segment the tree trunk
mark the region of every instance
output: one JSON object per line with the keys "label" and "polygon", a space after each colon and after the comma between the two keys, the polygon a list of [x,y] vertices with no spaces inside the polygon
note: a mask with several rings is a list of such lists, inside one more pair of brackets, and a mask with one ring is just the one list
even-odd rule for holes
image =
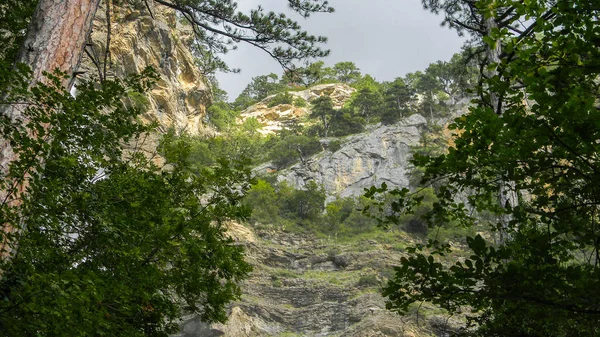
{"label": "tree trunk", "polygon": [[[491,65],[491,63],[496,63],[496,68],[500,61],[501,50],[501,41],[496,40],[494,46],[487,46],[487,53],[488,61]],[[495,113],[501,114],[499,98],[495,92],[490,91],[490,103]],[[495,15],[490,15],[490,17],[485,20],[487,34],[491,34],[492,30],[497,29],[498,25],[496,21]],[[491,77],[497,74],[497,69],[489,70],[487,76]]]}
{"label": "tree trunk", "polygon": [[[58,70],[65,73],[69,76],[63,82],[64,86],[68,88],[72,85],[75,77],[74,73],[79,66],[86,42],[92,27],[92,21],[101,0],[40,0],[32,18],[25,40],[19,52],[16,62],[25,64],[30,67],[32,74],[30,86],[45,80],[43,73]],[[9,186],[14,186],[14,189],[0,191],[0,207],[12,207],[20,205],[21,195],[28,186],[27,178],[20,181],[7,182]],[[10,164],[18,159],[7,139],[1,138],[0,143],[0,175],[4,180],[7,175]],[[23,124],[28,122],[23,116],[21,108],[15,105],[6,107],[0,112]],[[0,245],[0,258],[11,256],[14,245],[3,235]],[[17,229],[12,223],[4,223],[1,230],[6,234],[14,233]]]}
{"label": "tree trunk", "polygon": [[[506,208],[515,207],[518,203],[518,196],[516,191],[514,182],[501,179],[498,191],[498,202],[502,208]],[[499,243],[501,244],[510,238],[510,234],[508,233],[509,223],[512,219],[511,214],[503,214],[499,216],[499,222],[501,223],[502,227],[500,231]],[[496,40],[494,46],[488,46],[487,53],[488,61],[491,63],[499,64],[502,50],[501,40]],[[501,115],[503,112],[501,99],[495,92],[490,90],[490,104],[496,114]],[[490,15],[490,17],[486,19],[486,29],[489,35],[493,29],[497,29],[498,25],[495,18],[495,15]],[[488,76],[491,77],[498,74],[498,70],[494,69],[489,71]]]}

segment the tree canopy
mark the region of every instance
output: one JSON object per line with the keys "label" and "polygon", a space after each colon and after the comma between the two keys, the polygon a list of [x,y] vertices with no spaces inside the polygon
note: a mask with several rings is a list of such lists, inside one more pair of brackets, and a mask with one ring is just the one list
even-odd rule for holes
{"label": "tree canopy", "polygon": [[[191,160],[195,140],[166,136],[157,152],[166,163],[159,165],[140,148],[152,127],[137,123],[143,107],[125,103],[127,98],[146,94],[158,77],[152,70],[124,79],[109,79],[103,76],[99,82],[79,81],[75,98],[64,85],[72,80],[74,74],[36,68],[43,78],[33,76],[26,65],[14,64],[18,49],[30,51],[20,46],[37,1],[10,2],[0,5],[0,40],[2,47],[0,66],[2,113],[0,118],[3,146],[9,144],[14,154],[0,183],[4,198],[0,206],[1,241],[0,264],[0,336],[57,335],[163,336],[177,331],[182,313],[194,313],[207,322],[225,321],[225,305],[240,295],[239,283],[251,269],[243,258],[243,251],[226,233],[227,221],[246,219],[249,210],[240,201],[252,180],[243,158],[216,158],[206,165]],[[287,68],[294,60],[327,55],[318,46],[326,38],[310,36],[284,14],[266,13],[260,8],[245,14],[238,11],[235,3],[228,1],[156,1],[155,3],[176,9],[191,23],[197,38],[196,53],[208,52],[212,57],[239,42],[245,42],[264,50]],[[291,8],[305,17],[315,12],[332,12],[326,2],[289,0]],[[46,17],[49,23],[56,17]]]}
{"label": "tree canopy", "polygon": [[[189,160],[189,143],[167,136],[160,149],[168,168],[158,166],[139,149],[149,128],[134,122],[141,110],[123,104],[123,96],[148,90],[155,79],[153,72],[149,70],[126,81],[106,81],[99,87],[93,82],[79,84],[76,99],[62,87],[60,78],[53,76],[49,85],[39,84],[27,91],[28,80],[16,74],[4,89],[6,101],[29,102],[23,112],[30,124],[25,126],[4,115],[1,120],[2,134],[13,142],[18,159],[12,163],[8,176],[1,181],[2,188],[11,191],[14,180],[27,179],[30,183],[19,207],[0,206],[0,218],[4,225],[23,226],[20,231],[4,233],[17,252],[11,260],[1,259],[0,336],[38,335],[95,335],[98,331],[115,336],[137,336],[160,335],[175,331],[183,310],[197,313],[206,321],[224,321],[225,304],[240,295],[238,283],[249,270],[240,247],[235,245],[225,232],[225,221],[247,217],[246,209],[239,202],[250,181],[249,172],[237,163],[222,161],[211,167],[196,166]],[[33,125],[38,125],[36,135],[27,130]],[[50,122],[54,127],[46,129],[38,126]],[[125,151],[121,144],[132,144]]]}
{"label": "tree canopy", "polygon": [[[200,57],[213,59],[212,69],[230,70],[230,68],[217,56],[221,53],[225,53],[241,42],[249,44],[264,51],[278,61],[284,68],[291,69],[295,61],[326,56],[330,51],[319,48],[319,44],[326,42],[326,37],[309,35],[298,23],[282,13],[266,12],[261,5],[247,12],[238,10],[238,4],[230,0],[213,0],[209,1],[189,0],[155,0],[156,3],[176,10],[190,23],[197,38],[195,48]],[[322,12],[328,13],[333,12],[333,8],[328,5],[328,1],[320,0],[315,1],[307,0],[288,0],[289,8],[304,18],[308,18],[311,14]]]}
{"label": "tree canopy", "polygon": [[[491,237],[483,234],[468,237],[466,241],[471,253],[461,261],[449,263],[444,259],[455,250],[448,242],[433,238],[425,245],[418,245],[409,250],[414,253],[403,259],[383,293],[388,299],[388,308],[405,313],[412,303],[424,301],[433,303],[453,314],[465,315],[468,321],[457,334],[472,336],[594,336],[600,332],[600,266],[597,218],[598,212],[598,146],[600,134],[597,79],[600,73],[598,39],[600,32],[597,22],[598,9],[586,1],[528,1],[496,0],[479,2],[463,1],[424,1],[427,8],[445,13],[447,23],[481,37],[489,49],[502,50],[498,62],[488,57],[478,88],[479,96],[469,113],[455,120],[451,127],[456,133],[447,153],[431,157],[415,155],[415,165],[426,167],[422,184],[436,187],[437,202],[426,217],[433,229],[443,226],[458,226],[492,231]],[[397,199],[392,208],[400,213],[409,211],[423,199],[407,190],[391,192]],[[486,18],[498,24],[484,31]],[[491,220],[482,217],[483,212],[494,214]],[[372,189],[370,195],[386,189]]]}

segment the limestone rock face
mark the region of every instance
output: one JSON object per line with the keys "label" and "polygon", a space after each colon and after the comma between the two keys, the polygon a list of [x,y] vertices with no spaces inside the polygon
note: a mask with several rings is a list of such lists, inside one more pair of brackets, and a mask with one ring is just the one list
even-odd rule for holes
{"label": "limestone rock face", "polygon": [[[122,4],[118,6],[111,6],[111,14],[110,27],[111,31],[109,76],[123,77],[140,72],[147,66],[151,66],[159,72],[160,79],[146,99],[140,98],[150,108],[143,117],[146,122],[158,121],[161,132],[173,126],[178,133],[185,132],[193,135],[202,134],[207,131],[202,122],[205,115],[206,106],[211,103],[211,93],[205,77],[199,72],[189,48],[193,36],[191,30],[178,19],[174,11],[167,9],[163,6],[155,5],[151,16],[144,4]],[[106,8],[100,8],[95,19],[92,35],[93,49],[87,48],[100,62],[104,61],[107,29]],[[92,77],[99,72],[90,58],[86,56],[82,63],[82,68]]]}
{"label": "limestone rock face", "polygon": [[418,144],[421,136],[420,127],[426,124],[425,117],[415,114],[396,124],[388,126],[380,125],[368,132],[352,136],[334,153],[326,152],[303,163],[296,164],[278,176],[278,181],[286,181],[296,188],[301,189],[310,180],[323,185],[328,194],[343,197],[360,195],[364,193],[364,189],[373,186],[377,186],[384,182],[391,187],[407,187],[409,183],[408,174],[411,169],[409,162],[411,155],[411,147]]}
{"label": "limestone rock face", "polygon": [[[264,134],[274,133],[280,130],[288,123],[295,120],[299,122],[301,118],[309,113],[308,107],[300,107],[289,104],[282,104],[270,107],[268,105],[276,95],[272,95],[249,107],[241,113],[241,121],[254,117],[261,123],[262,127],[259,131]],[[288,93],[295,99],[300,98],[308,103],[317,98],[323,96],[327,96],[331,97],[335,108],[341,108],[350,97],[355,89],[343,83],[333,83],[317,85],[302,91],[292,91]]]}
{"label": "limestone rock face", "polygon": [[[184,317],[179,333],[171,337],[213,337],[217,336],[238,337],[261,336],[336,336],[340,337],[395,336],[423,337],[428,336],[448,336],[447,331],[453,324],[443,316],[433,316],[420,320],[413,315],[400,316],[385,309],[385,301],[379,293],[379,289],[394,266],[400,264],[400,258],[405,255],[400,246],[395,247],[372,240],[364,240],[349,244],[340,244],[328,239],[318,239],[311,235],[285,232],[274,229],[254,229],[256,242],[239,242],[245,245],[248,261],[254,266],[254,270],[242,286],[242,299],[231,304],[227,322],[223,324],[204,324],[194,315]],[[412,239],[407,235],[396,232],[396,239],[408,244]],[[443,322],[439,329],[434,323]]]}

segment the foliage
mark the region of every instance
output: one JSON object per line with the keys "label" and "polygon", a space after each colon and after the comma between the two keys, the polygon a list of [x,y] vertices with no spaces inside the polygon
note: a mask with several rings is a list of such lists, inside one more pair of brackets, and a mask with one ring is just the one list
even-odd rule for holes
{"label": "foliage", "polygon": [[251,81],[236,99],[233,105],[236,110],[241,111],[245,109],[249,106],[269,96],[285,90],[285,86],[279,83],[277,74],[269,73],[271,74],[253,77]]}
{"label": "foliage", "polygon": [[208,120],[218,131],[223,132],[231,129],[235,124],[236,120],[239,116],[239,112],[232,109],[228,103],[221,101],[217,101],[209,106],[207,110],[207,116]]}
{"label": "foliage", "polygon": [[266,181],[259,178],[252,186],[245,198],[245,204],[249,206],[252,210],[252,214],[249,220],[253,223],[261,222],[265,223],[266,222],[273,223],[278,222],[279,209],[278,196],[274,187]]}
{"label": "foliage", "polygon": [[318,222],[323,211],[325,196],[323,188],[318,186],[313,180],[307,183],[304,189],[295,189],[284,182],[273,186],[265,180],[259,179],[252,187],[245,200],[246,205],[253,209],[251,218],[254,223],[272,224],[280,221],[286,222],[301,223],[307,226]]}
{"label": "foliage", "polygon": [[4,60],[10,62],[14,61],[25,36],[26,31],[38,1],[36,0],[5,0],[0,7],[0,46],[4,46],[0,52],[0,60]]}
{"label": "foliage", "polygon": [[276,95],[268,102],[267,107],[272,107],[283,104],[290,104],[294,103],[293,96],[287,92],[283,93],[279,93]]}
{"label": "foliage", "polygon": [[331,124],[333,125],[330,135],[332,136],[339,137],[359,133],[363,131],[366,124],[365,119],[360,116],[355,115],[354,110],[345,108],[340,108],[342,109],[335,110],[331,120]]}
{"label": "foliage", "polygon": [[331,140],[327,145],[327,150],[328,150],[333,153],[334,152],[338,151],[340,149],[342,144],[341,141],[337,140]]}
{"label": "foliage", "polygon": [[357,283],[358,288],[359,287],[368,287],[379,286],[381,283],[376,274],[364,274],[366,275],[361,275]]}
{"label": "foliage", "polygon": [[283,216],[292,217],[301,220],[313,221],[319,218],[323,210],[326,195],[324,189],[311,180],[307,183],[303,189],[296,190],[284,183],[279,184],[278,188],[280,196],[279,200],[280,206],[280,211]]}
{"label": "foliage", "polygon": [[369,88],[373,91],[381,91],[381,84],[374,79],[371,75],[367,74],[366,74],[356,81],[357,82],[352,83],[352,87],[358,90],[365,88]]}
{"label": "foliage", "polygon": [[308,87],[319,84],[338,82],[351,84],[361,79],[361,75],[360,71],[353,62],[349,62],[349,61],[336,63],[333,67],[326,67],[324,61],[319,61],[309,64],[305,67],[299,67],[286,71],[282,77],[281,83],[286,85],[291,88],[300,86],[301,87]]}
{"label": "foliage", "polygon": [[380,116],[382,112],[383,108],[383,97],[379,91],[374,89],[370,86],[365,86],[354,93],[350,103],[350,107],[355,110],[358,115],[362,117],[368,122],[373,119]]}
{"label": "foliage", "polygon": [[298,67],[290,71],[285,73],[284,78],[281,80],[293,86],[298,85],[306,87],[310,87],[310,86],[323,83],[332,80],[332,71],[330,67],[325,67],[325,63],[322,61],[318,61],[309,64],[305,67]]}
{"label": "foliage", "polygon": [[393,124],[400,120],[401,118],[409,115],[410,109],[409,104],[413,98],[413,93],[403,80],[400,78],[396,78],[393,82],[387,84],[384,93],[384,108],[381,117],[381,121],[385,124]]}
{"label": "foliage", "polygon": [[190,161],[196,166],[213,166],[219,163],[219,159],[224,158],[231,161],[236,161],[245,162],[249,165],[256,165],[266,160],[267,156],[265,147],[267,141],[260,133],[256,132],[257,124],[256,119],[249,119],[241,125],[236,125],[227,132],[217,136],[205,138],[206,137],[193,137],[185,135],[179,137],[186,140],[190,146]]}
{"label": "foliage", "polygon": [[340,198],[330,203],[326,207],[326,214],[324,218],[324,224],[320,231],[328,235],[334,235],[337,237],[351,237],[363,233],[367,233],[376,230],[377,222],[360,211],[370,202],[363,198],[359,199],[348,197],[346,198]]}
{"label": "foliage", "polygon": [[358,81],[361,77],[360,69],[352,62],[347,61],[345,62],[340,62],[335,64],[332,70],[333,70],[335,79],[339,82],[348,84],[352,84]]}
{"label": "foliage", "polygon": [[310,116],[312,118],[318,119],[320,123],[317,130],[321,137],[336,136],[341,136],[361,132],[364,128],[365,122],[363,118],[355,115],[353,110],[344,108],[340,109],[335,109],[332,101],[329,96],[321,96],[311,102],[312,106]]}
{"label": "foliage", "polygon": [[307,107],[308,105],[307,101],[304,98],[300,97],[296,97],[293,101],[293,105],[297,107]]}
{"label": "foliage", "polygon": [[[433,237],[426,246],[412,247],[413,255],[403,258],[394,278],[382,292],[389,298],[388,308],[406,313],[412,303],[426,301],[436,304],[450,313],[467,312],[468,323],[460,333],[471,336],[594,336],[600,332],[600,294],[596,290],[600,286],[599,241],[597,224],[598,202],[598,144],[600,140],[600,128],[597,104],[600,49],[596,43],[600,32],[597,22],[598,9],[585,1],[556,2],[543,0],[526,2],[503,0],[476,2],[449,0],[423,2],[435,11],[445,11],[446,21],[462,30],[471,29],[474,36],[482,36],[490,55],[484,68],[485,75],[477,89],[480,97],[467,115],[457,119],[451,127],[455,130],[454,145],[447,153],[430,157],[415,155],[415,165],[426,167],[423,182],[441,184],[436,190],[437,200],[428,216],[431,226],[456,226],[473,229],[486,224],[501,240],[492,243],[478,234],[465,239],[473,255],[450,266],[441,262],[453,249],[446,243]],[[392,191],[398,213],[412,209],[423,199],[412,197],[410,190]],[[491,57],[498,46],[504,51],[498,63]],[[513,28],[524,22],[525,28]],[[492,214],[482,219],[478,214]]]}
{"label": "foliage", "polygon": [[326,138],[330,127],[331,120],[335,112],[332,99],[328,96],[320,96],[311,102],[312,107],[311,108],[310,117],[318,119],[321,123],[320,125],[323,130],[322,136]]}
{"label": "foliage", "polygon": [[360,211],[369,201],[365,199],[341,198],[329,203],[324,206],[326,196],[322,187],[318,186],[313,180],[307,183],[304,189],[296,190],[285,182],[276,184],[272,184],[265,180],[259,178],[246,195],[244,203],[252,208],[251,223],[256,224],[275,224],[280,225],[290,230],[308,231],[321,235],[333,236],[337,238],[347,238],[377,230],[377,222]]}
{"label": "foliage", "polygon": [[[198,0],[157,0],[156,3],[177,10],[185,20],[191,24],[196,38],[195,43],[191,46],[198,57],[203,63],[205,72],[211,73],[215,70],[232,70],[217,56],[234,48],[236,43],[246,43],[263,50],[277,60],[284,68],[291,69],[295,60],[301,60],[326,56],[328,51],[320,49],[319,44],[326,42],[326,37],[313,36],[302,30],[299,24],[282,13],[266,12],[262,6],[245,12],[238,10],[238,4],[229,0],[202,1]],[[327,1],[287,0],[289,7],[305,19],[314,13],[326,13],[333,12],[333,8],[329,6]]]}
{"label": "foliage", "polygon": [[[134,145],[142,143],[149,128],[135,122],[142,111],[121,103],[130,93],[145,93],[157,76],[150,70],[124,81],[79,82],[76,98],[60,86],[61,75],[49,75],[48,83],[27,88],[26,70],[16,74],[9,64],[1,69],[0,75],[12,81],[1,81],[4,102],[23,102],[24,120],[11,121],[6,115],[1,120],[2,135],[11,141],[19,157],[11,164],[9,175],[2,180],[2,188],[7,189],[20,179],[28,179],[29,185],[21,203],[14,205],[2,204],[0,217],[4,226],[8,224],[20,228],[7,238],[17,252],[10,261],[2,254],[0,288],[0,336],[46,336],[59,335],[82,336],[103,334],[113,336],[165,336],[176,331],[183,311],[197,313],[205,321],[225,321],[225,305],[240,295],[238,283],[250,270],[241,250],[225,233],[224,222],[230,219],[244,219],[248,213],[239,201],[248,187],[249,171],[235,162],[222,160],[212,167],[197,167],[190,161],[190,143],[170,136],[162,142],[161,153],[168,164],[161,170]],[[122,150],[122,144],[132,144],[128,150]]]}
{"label": "foliage", "polygon": [[270,149],[268,155],[273,164],[279,169],[287,167],[299,161],[303,161],[307,159],[311,156],[321,151],[322,147],[317,137],[310,136],[293,131],[284,129],[277,137],[271,138],[268,147]]}

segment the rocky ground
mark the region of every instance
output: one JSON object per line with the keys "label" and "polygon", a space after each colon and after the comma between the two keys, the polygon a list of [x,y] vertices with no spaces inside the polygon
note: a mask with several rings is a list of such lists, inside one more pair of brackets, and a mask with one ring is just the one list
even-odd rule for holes
{"label": "rocky ground", "polygon": [[403,317],[385,310],[385,301],[378,292],[384,281],[393,274],[392,268],[404,253],[404,247],[415,240],[407,234],[399,231],[391,232],[382,230],[378,233],[352,239],[317,238],[309,234],[291,233],[279,228],[267,227],[251,229],[241,225],[234,225],[231,231],[238,240],[246,246],[248,259],[254,267],[251,277],[244,283],[242,300],[231,305],[229,320],[226,324],[205,325],[193,316],[187,317],[182,326],[182,332],[176,337],[217,336],[343,336],[350,337],[383,336],[443,336],[452,324],[444,314],[425,305],[419,309],[419,317],[415,314]]}

